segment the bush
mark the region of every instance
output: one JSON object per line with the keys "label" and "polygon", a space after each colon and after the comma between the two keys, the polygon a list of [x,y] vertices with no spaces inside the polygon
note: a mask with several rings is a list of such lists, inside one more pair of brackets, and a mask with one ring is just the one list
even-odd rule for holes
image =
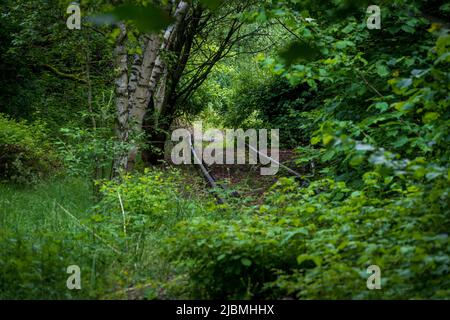
{"label": "bush", "polygon": [[28,124],[25,122],[17,122],[1,114],[0,115],[0,180],[6,180],[18,183],[35,183],[41,178],[47,176],[55,166],[57,164],[56,157],[47,138],[44,125],[40,123]]}
{"label": "bush", "polygon": [[180,223],[174,235],[168,241],[169,247],[166,251],[171,258],[179,264],[181,270],[188,273],[191,286],[189,292],[190,298],[203,299],[237,299],[260,298],[264,297],[262,284],[277,279],[271,269],[276,268],[290,269],[296,266],[296,242],[282,242],[287,233],[282,223],[278,225],[268,216],[258,217],[246,216],[241,219],[233,221],[213,221],[203,218],[198,218]]}
{"label": "bush", "polygon": [[[168,241],[167,253],[190,278],[189,294],[194,298],[278,298],[291,297],[304,299],[419,298],[440,298],[449,296],[450,274],[448,267],[450,250],[448,235],[449,224],[448,187],[444,180],[436,181],[434,192],[429,193],[419,185],[410,185],[404,189],[396,189],[397,197],[385,199],[377,193],[369,178],[364,191],[356,191],[347,187],[344,182],[335,182],[330,179],[314,182],[307,188],[303,189],[291,179],[282,179],[276,185],[262,206],[258,210],[234,220],[211,221],[201,218],[179,224],[173,236]],[[380,266],[382,273],[382,290],[369,291],[366,287],[367,267],[374,264]],[[437,191],[440,195],[439,202],[431,195]]]}
{"label": "bush", "polygon": [[140,175],[126,175],[121,182],[111,181],[104,183],[101,188],[103,198],[98,206],[104,214],[114,216],[122,219],[122,210],[119,198],[119,194],[122,201],[124,211],[128,219],[126,223],[129,227],[136,226],[153,228],[157,228],[162,225],[166,225],[171,221],[175,221],[179,219],[178,214],[184,214],[183,208],[184,202],[180,197],[176,185],[180,178],[177,171],[172,171],[170,175],[158,170],[150,170],[146,169],[144,174]]}

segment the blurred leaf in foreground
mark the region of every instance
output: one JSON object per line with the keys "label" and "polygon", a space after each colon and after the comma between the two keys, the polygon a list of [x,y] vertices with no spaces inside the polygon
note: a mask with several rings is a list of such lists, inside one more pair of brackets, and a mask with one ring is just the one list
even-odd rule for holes
{"label": "blurred leaf in foreground", "polygon": [[211,10],[215,10],[219,8],[220,6],[224,1],[225,0],[200,0],[201,3],[209,9]]}
{"label": "blurred leaf in foreground", "polygon": [[133,22],[138,29],[143,32],[158,31],[165,28],[173,22],[173,18],[160,8],[153,5],[147,5],[146,7],[131,5],[123,5],[113,9],[112,11],[89,18],[89,21],[95,24],[104,25],[108,25],[127,20]]}

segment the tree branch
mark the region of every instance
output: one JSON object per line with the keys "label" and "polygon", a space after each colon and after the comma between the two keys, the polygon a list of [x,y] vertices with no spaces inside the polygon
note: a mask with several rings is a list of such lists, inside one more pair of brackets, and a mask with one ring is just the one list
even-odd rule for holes
{"label": "tree branch", "polygon": [[75,75],[69,74],[61,71],[57,69],[57,68],[47,64],[40,65],[50,71],[59,77],[79,82],[85,84],[89,83],[87,81],[87,80],[80,78]]}

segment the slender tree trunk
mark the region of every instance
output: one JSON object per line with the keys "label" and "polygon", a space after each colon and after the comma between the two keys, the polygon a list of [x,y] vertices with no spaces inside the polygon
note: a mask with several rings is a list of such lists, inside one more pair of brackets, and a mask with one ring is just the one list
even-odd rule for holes
{"label": "slender tree trunk", "polygon": [[[117,132],[119,140],[124,143],[128,142],[129,130],[129,124],[128,120],[129,116],[128,99],[129,101],[128,86],[128,60],[126,44],[127,36],[127,31],[124,23],[120,23],[119,26],[120,32],[117,38],[113,56],[114,54],[114,61],[115,69],[117,74],[115,83],[117,122]],[[115,160],[114,167],[115,174],[118,174],[120,170],[126,168],[127,164],[127,155],[122,151],[120,151]]]}
{"label": "slender tree trunk", "polygon": [[[144,52],[142,62],[136,83],[136,88],[130,98],[130,108],[129,121],[132,128],[132,132],[136,135],[142,133],[142,128],[144,120],[151,97],[150,84],[150,80],[155,66],[155,62],[158,56],[161,41],[158,35],[152,35],[148,38],[146,48]],[[134,168],[138,149],[138,145],[133,145],[127,156],[127,161],[126,170],[131,172]]]}
{"label": "slender tree trunk", "polygon": [[162,37],[157,34],[145,35],[143,38],[144,46],[142,57],[135,57],[131,70],[131,74],[128,77],[128,59],[126,47],[127,31],[123,23],[119,24],[120,33],[117,39],[114,54],[115,66],[117,71],[116,86],[116,105],[118,117],[118,136],[121,141],[129,146],[128,152],[123,152],[119,155],[115,165],[115,170],[116,174],[121,170],[132,171],[134,168],[139,147],[137,143],[139,135],[143,133],[143,127],[144,119],[148,111],[155,93],[164,92],[164,89],[159,89],[159,83],[164,81],[160,81],[161,77],[168,72],[162,54],[171,47],[176,35],[184,21],[189,8],[189,3],[186,1],[180,1],[173,15],[175,19],[174,23],[166,29]]}

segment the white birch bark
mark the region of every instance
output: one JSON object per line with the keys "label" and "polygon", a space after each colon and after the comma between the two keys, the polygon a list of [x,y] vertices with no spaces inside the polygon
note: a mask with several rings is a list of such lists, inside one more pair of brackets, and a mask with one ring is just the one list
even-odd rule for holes
{"label": "white birch bark", "polygon": [[[144,118],[150,101],[151,96],[149,88],[149,82],[159,51],[161,45],[161,41],[159,35],[152,35],[148,38],[142,59],[142,63],[139,69],[137,76],[135,89],[130,98],[130,105],[129,124],[133,129],[133,133],[137,134],[141,132]],[[138,146],[134,145],[129,152],[126,169],[129,171],[133,169],[135,163],[138,150]]]}
{"label": "white birch bark", "polygon": [[[129,124],[128,120],[129,116],[128,100],[129,102],[128,87],[128,77],[127,50],[126,46],[127,32],[126,27],[124,23],[120,23],[119,26],[120,32],[117,39],[113,55],[114,57],[114,63],[116,75],[115,85],[116,97],[116,107],[118,127],[117,130],[120,141],[124,142],[128,140],[129,130]],[[116,160],[114,166],[114,170],[117,171],[122,168],[126,168],[127,162],[127,155],[122,153],[116,156]]]}
{"label": "white birch bark", "polygon": [[[189,3],[181,0],[174,14],[175,22],[170,26],[166,30],[164,34],[163,41],[160,50],[162,52],[169,49],[173,41],[175,36],[179,29],[188,11],[189,7]],[[165,69],[165,64],[160,54],[157,58],[151,77],[150,82],[150,92],[152,96],[154,93],[159,80]]]}
{"label": "white birch bark", "polygon": [[[168,72],[161,53],[170,49],[176,34],[179,30],[184,20],[189,9],[189,3],[183,0],[179,2],[174,14],[175,22],[165,30],[163,36],[153,34],[144,36],[143,52],[142,57],[135,57],[130,76],[128,77],[127,55],[126,44],[126,26],[122,23],[119,25],[120,31],[114,52],[115,64],[118,74],[116,81],[116,102],[118,117],[119,129],[119,137],[121,141],[130,143],[131,135],[139,134],[142,130],[143,122],[150,102],[156,91],[158,96],[165,97],[165,84],[157,93],[157,88],[162,75]],[[127,155],[121,156],[118,162],[119,167],[128,171],[133,169],[135,163],[138,150],[138,146],[134,144]],[[159,109],[164,101],[157,98]]]}

